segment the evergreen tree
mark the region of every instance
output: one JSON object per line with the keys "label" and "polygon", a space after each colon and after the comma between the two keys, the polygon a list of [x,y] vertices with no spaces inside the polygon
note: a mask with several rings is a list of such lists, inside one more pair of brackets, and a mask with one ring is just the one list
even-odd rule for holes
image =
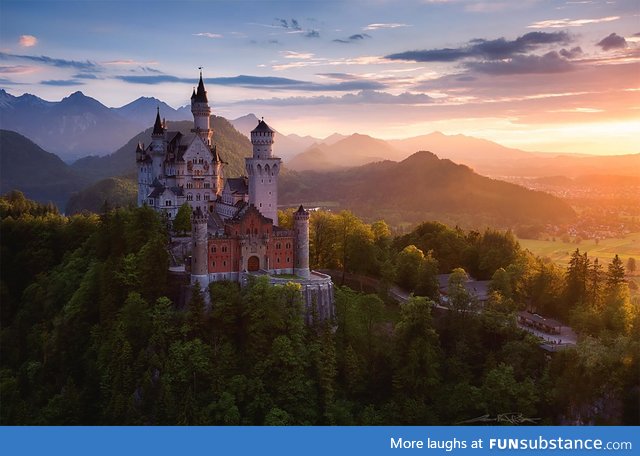
{"label": "evergreen tree", "polygon": [[608,267],[607,278],[607,287],[612,288],[619,284],[624,282],[625,274],[625,269],[622,261],[616,253],[614,258],[611,262]]}
{"label": "evergreen tree", "polygon": [[583,255],[577,248],[571,257],[566,275],[565,301],[570,309],[585,304],[587,296],[588,280],[588,274],[590,263],[586,251]]}
{"label": "evergreen tree", "polygon": [[597,257],[593,262],[589,272],[588,298],[588,302],[593,306],[599,307],[601,303],[601,298],[603,278],[604,275],[602,265],[601,266]]}
{"label": "evergreen tree", "polygon": [[627,261],[627,265],[626,267],[629,272],[629,274],[633,274],[636,270],[636,259],[633,257],[629,257]]}

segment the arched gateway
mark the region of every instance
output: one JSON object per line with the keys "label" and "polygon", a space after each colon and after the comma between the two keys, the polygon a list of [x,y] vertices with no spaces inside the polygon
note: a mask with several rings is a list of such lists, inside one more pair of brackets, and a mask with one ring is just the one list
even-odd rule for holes
{"label": "arched gateway", "polygon": [[259,262],[259,258],[256,256],[251,256],[248,260],[248,270],[249,272],[258,271],[260,268]]}

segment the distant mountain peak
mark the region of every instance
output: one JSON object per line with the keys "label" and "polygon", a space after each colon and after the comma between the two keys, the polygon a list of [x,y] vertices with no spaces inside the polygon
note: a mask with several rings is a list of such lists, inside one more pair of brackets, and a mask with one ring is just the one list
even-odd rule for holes
{"label": "distant mountain peak", "polygon": [[78,91],[74,92],[67,97],[66,97],[67,99],[78,98],[84,98],[86,97],[83,93],[82,91]]}

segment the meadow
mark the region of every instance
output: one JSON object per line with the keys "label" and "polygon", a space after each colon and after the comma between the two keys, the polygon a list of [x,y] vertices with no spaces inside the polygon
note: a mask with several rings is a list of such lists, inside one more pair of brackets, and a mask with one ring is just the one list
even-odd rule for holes
{"label": "meadow", "polygon": [[608,264],[617,253],[626,266],[628,258],[633,257],[640,261],[640,232],[633,232],[621,238],[610,238],[597,241],[593,240],[583,240],[579,243],[573,242],[564,242],[558,238],[554,241],[523,239],[517,239],[522,247],[529,250],[536,255],[543,257],[547,257],[557,264],[564,266],[568,264],[571,255],[577,247],[582,252],[587,252],[589,257],[593,259],[597,257],[602,264]]}

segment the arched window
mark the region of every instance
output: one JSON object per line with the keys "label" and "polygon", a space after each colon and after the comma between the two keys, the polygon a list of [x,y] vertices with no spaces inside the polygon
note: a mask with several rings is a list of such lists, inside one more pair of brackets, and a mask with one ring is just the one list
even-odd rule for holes
{"label": "arched window", "polygon": [[211,251],[213,253],[217,252],[216,251],[216,246],[212,246]]}
{"label": "arched window", "polygon": [[200,194],[196,194],[196,201],[200,201],[201,200],[201,196]]}
{"label": "arched window", "polygon": [[188,193],[187,196],[187,201],[193,201],[193,195],[190,193]]}

